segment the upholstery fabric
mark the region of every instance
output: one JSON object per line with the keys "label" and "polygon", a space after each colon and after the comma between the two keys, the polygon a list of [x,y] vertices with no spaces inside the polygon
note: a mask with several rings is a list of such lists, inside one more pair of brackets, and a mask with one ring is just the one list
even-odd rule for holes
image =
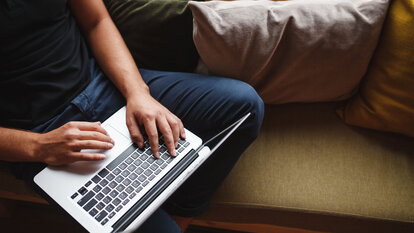
{"label": "upholstery fabric", "polygon": [[189,2],[194,18],[194,41],[201,58],[206,65],[210,73],[240,79],[253,85],[267,104],[276,104],[292,102],[308,102],[341,100],[349,97],[357,87],[366,70],[379,36],[388,5],[388,0],[295,0],[282,2],[262,1],[246,1],[224,2],[220,1],[202,2]]}
{"label": "upholstery fabric", "polygon": [[381,130],[390,131],[401,133],[414,137],[414,0],[395,0],[391,3],[389,14],[384,24],[384,28],[381,36],[378,48],[376,51],[371,64],[361,86],[360,92],[348,103],[344,109],[339,111],[345,122],[349,124]]}
{"label": "upholstery fabric", "polygon": [[188,1],[183,0],[105,0],[104,1],[111,16],[123,37],[139,68],[170,71],[179,71],[190,72],[195,69],[199,57],[193,42],[192,35],[192,15],[188,5]]}

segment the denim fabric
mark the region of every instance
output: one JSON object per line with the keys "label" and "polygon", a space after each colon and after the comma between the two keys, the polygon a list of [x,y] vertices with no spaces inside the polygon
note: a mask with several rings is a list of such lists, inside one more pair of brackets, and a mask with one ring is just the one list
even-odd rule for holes
{"label": "denim fabric", "polygon": [[[240,81],[226,78],[186,73],[156,71],[140,69],[140,73],[150,89],[151,95],[180,118],[183,122],[185,127],[199,136],[205,141],[248,112],[253,114],[241,126],[169,199],[162,207],[171,215],[189,216],[199,215],[209,207],[209,201],[242,153],[258,135],[264,112],[264,104],[253,88],[247,84]],[[79,95],[73,99],[71,103],[62,113],[45,123],[32,130],[38,132],[46,132],[56,128],[70,121],[103,121],[125,104],[125,100],[116,88],[92,60],[92,80],[88,87]],[[168,224],[167,215],[158,211],[147,221],[164,222]],[[166,231],[158,231],[153,228],[153,232],[168,232]],[[174,226],[170,232],[176,232]],[[161,218],[155,221],[152,218]]]}

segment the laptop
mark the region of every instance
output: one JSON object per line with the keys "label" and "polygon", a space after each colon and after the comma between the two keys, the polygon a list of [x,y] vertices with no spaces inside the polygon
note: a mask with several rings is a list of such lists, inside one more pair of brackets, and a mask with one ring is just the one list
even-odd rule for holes
{"label": "laptop", "polygon": [[[103,152],[107,159],[95,162],[79,161],[68,165],[56,167],[48,166],[34,177],[34,183],[67,212],[89,232],[130,232],[136,230],[155,210],[159,208],[176,189],[250,116],[250,112],[244,116],[206,142],[202,142],[201,138],[185,129],[186,140],[180,139],[176,150],[177,154],[174,158],[170,156],[164,143],[162,135],[159,139],[160,149],[160,159],[154,159],[147,140],[143,149],[138,148],[131,140],[126,123],[126,107],[123,107],[104,122],[102,126],[115,142],[114,148]],[[206,145],[214,141],[219,142],[211,149]]]}

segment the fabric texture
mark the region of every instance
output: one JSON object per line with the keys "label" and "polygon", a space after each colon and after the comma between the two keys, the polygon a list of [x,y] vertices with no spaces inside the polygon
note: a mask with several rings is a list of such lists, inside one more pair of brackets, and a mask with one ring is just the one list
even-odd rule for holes
{"label": "fabric texture", "polygon": [[70,11],[66,0],[43,0],[39,1],[19,0],[12,0],[8,1],[0,1],[0,114],[0,126],[29,129],[46,121],[64,109],[74,97],[82,91],[88,84],[90,80],[89,71],[89,53],[85,42]]}
{"label": "fabric texture", "polygon": [[360,92],[347,104],[345,108],[338,111],[346,123],[354,125],[376,129],[401,133],[414,137],[414,27],[414,0],[395,0],[390,7],[390,11],[384,25],[384,29],[380,39],[379,45],[372,62],[361,86]]}
{"label": "fabric texture", "polygon": [[205,2],[189,2],[194,18],[194,29],[193,38],[201,58],[206,65],[210,73],[239,79],[250,83],[258,92],[267,104],[277,104],[291,102],[306,102],[342,100],[353,94],[365,72],[377,42],[388,6],[388,0],[315,0],[311,1],[299,0],[278,2],[267,1]]}
{"label": "fabric texture", "polygon": [[192,35],[192,15],[186,0],[104,0],[107,8],[111,16],[123,37],[139,68],[141,68],[170,71],[178,71],[191,72],[195,69],[199,57],[193,42]]}

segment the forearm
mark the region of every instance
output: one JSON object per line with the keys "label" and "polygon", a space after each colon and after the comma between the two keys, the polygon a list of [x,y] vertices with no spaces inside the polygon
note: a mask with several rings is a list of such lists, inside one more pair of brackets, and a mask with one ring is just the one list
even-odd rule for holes
{"label": "forearm", "polygon": [[[149,94],[149,90],[142,78],[134,61],[132,56],[119,32],[108,13],[103,3],[99,1],[93,2],[84,2],[78,5],[77,1],[71,1],[74,3],[71,6],[85,37],[93,53],[93,54],[104,73],[109,77],[125,97],[127,99],[132,96],[142,93],[143,94]],[[92,14],[84,16],[85,11],[79,10],[79,8],[88,7],[89,4],[94,5],[90,9],[98,9],[92,12],[90,11],[86,13]]]}
{"label": "forearm", "polygon": [[34,146],[36,143],[38,134],[31,132],[27,131],[4,128],[0,127],[0,160],[11,161],[36,161],[34,153]]}

